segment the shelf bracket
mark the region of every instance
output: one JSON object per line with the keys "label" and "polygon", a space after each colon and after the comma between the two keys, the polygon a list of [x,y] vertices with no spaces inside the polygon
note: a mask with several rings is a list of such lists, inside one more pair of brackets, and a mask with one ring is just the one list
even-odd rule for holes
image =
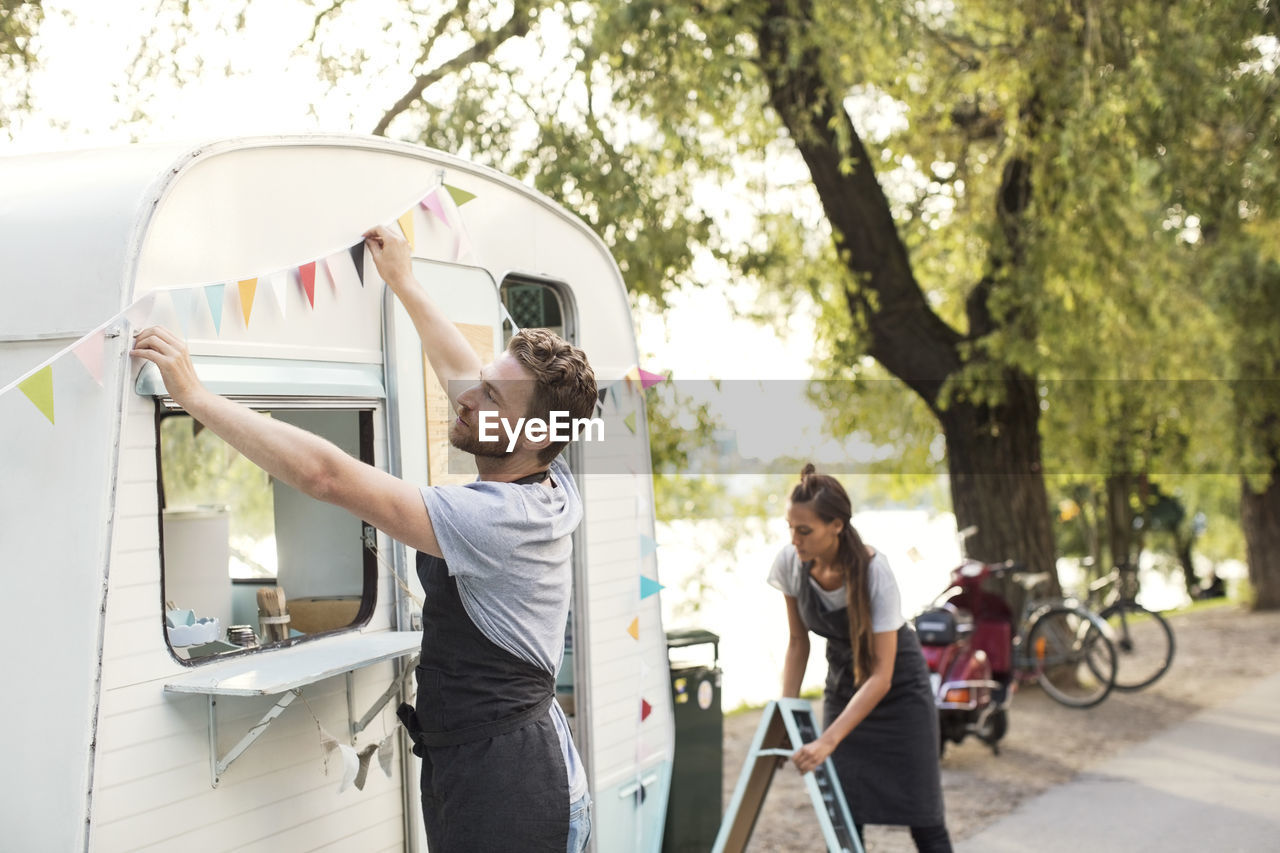
{"label": "shelf bracket", "polygon": [[217,700],[213,694],[208,694],[209,732],[211,784],[216,789],[222,776],[233,762],[257,740],[277,717],[301,694],[301,689],[294,689],[283,694],[280,698],[268,711],[222,759],[217,758],[218,744],[216,716]]}

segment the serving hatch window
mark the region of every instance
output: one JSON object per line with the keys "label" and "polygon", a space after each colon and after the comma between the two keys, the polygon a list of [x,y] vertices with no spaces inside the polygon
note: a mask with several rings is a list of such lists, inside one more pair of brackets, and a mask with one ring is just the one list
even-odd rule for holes
{"label": "serving hatch window", "polygon": [[[311,498],[273,478],[187,414],[160,408],[158,435],[165,631],[175,656],[191,661],[340,630],[363,623],[372,612],[377,558],[365,546],[367,526],[346,511]],[[356,458],[372,464],[374,410],[370,403],[326,408],[291,406],[287,401],[253,403],[262,416],[276,418],[328,439]]]}

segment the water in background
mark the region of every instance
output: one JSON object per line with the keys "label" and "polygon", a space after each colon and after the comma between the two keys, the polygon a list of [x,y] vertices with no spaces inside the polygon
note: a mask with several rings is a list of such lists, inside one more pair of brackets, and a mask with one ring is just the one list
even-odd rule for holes
{"label": "water in background", "polygon": [[[766,582],[775,555],[790,540],[785,518],[769,520],[737,540],[733,553],[723,549],[725,526],[717,520],[664,522],[657,526],[660,581],[667,587],[662,594],[664,628],[702,628],[720,635],[720,666],[723,671],[723,707],[730,710],[742,704],[758,705],[778,697],[783,659],[788,641],[788,627],[783,595]],[[946,588],[950,572],[960,560],[954,517],[949,513],[934,514],[924,510],[884,510],[856,513],[852,521],[866,543],[886,555],[899,585],[904,616],[910,618],[924,609]],[[1140,575],[1143,605],[1155,610],[1183,605],[1187,599],[1180,576],[1167,576],[1156,570],[1151,560],[1144,560]],[[803,683],[805,688],[821,688],[826,672],[824,640],[811,635],[811,658]],[[1078,588],[1080,572],[1074,561],[1059,560],[1058,572],[1064,588]]]}

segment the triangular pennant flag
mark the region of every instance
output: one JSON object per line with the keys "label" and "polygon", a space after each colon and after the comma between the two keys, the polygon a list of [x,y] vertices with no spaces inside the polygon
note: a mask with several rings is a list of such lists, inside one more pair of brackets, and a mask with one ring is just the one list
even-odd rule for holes
{"label": "triangular pennant flag", "polygon": [[209,285],[204,288],[206,298],[212,317],[216,334],[220,335],[220,329],[222,320],[223,304],[225,293],[225,284],[214,284]]}
{"label": "triangular pennant flag", "polygon": [[358,761],[358,771],[354,780],[354,784],[357,790],[363,790],[372,757],[379,749],[379,745],[375,743],[367,745],[357,753]]}
{"label": "triangular pennant flag", "polygon": [[624,375],[629,388],[641,383],[641,376],[639,368],[634,366]]}
{"label": "triangular pennant flag", "polygon": [[667,380],[666,376],[636,368],[642,388],[646,389]]}
{"label": "triangular pennant flag", "polygon": [[653,709],[651,704],[646,701],[647,700],[642,699],[641,708],[641,722],[645,721],[652,712]]}
{"label": "triangular pennant flag", "polygon": [[469,192],[453,186],[445,184],[443,185],[450,195],[455,204],[460,206],[475,198],[475,194]]}
{"label": "triangular pennant flag", "polygon": [[410,250],[413,250],[415,245],[414,234],[413,210],[412,208],[396,219],[409,246]]}
{"label": "triangular pennant flag", "polygon": [[631,635],[633,639],[638,641],[639,637],[639,621],[637,616],[628,627],[627,632]]}
{"label": "triangular pennant flag", "polygon": [[635,412],[631,412],[624,418],[624,422],[632,434],[636,434],[636,416]]}
{"label": "triangular pennant flag", "polygon": [[54,423],[54,401],[52,367],[50,363],[18,384],[19,388],[38,409],[46,416],[50,423]]}
{"label": "triangular pennant flag", "polygon": [[364,240],[350,247],[348,251],[354,263],[361,286],[364,286],[364,267],[365,245]]}
{"label": "triangular pennant flag", "polygon": [[608,386],[608,391],[612,399],[615,406],[619,405],[618,404],[618,400],[617,383],[613,383]]}
{"label": "triangular pennant flag", "polygon": [[268,275],[268,284],[274,296],[282,318],[286,318],[286,311],[289,277],[288,271],[279,271]]}
{"label": "triangular pennant flag", "polygon": [[645,679],[652,670],[652,666],[642,657],[640,661],[641,679]]}
{"label": "triangular pennant flag", "polygon": [[653,538],[643,534],[640,535],[641,552],[641,556],[647,556],[656,552],[657,544]]}
{"label": "triangular pennant flag", "polygon": [[421,205],[432,213],[443,223],[447,226],[451,227],[442,204],[438,195],[439,186],[430,192],[421,202]]}
{"label": "triangular pennant flag", "polygon": [[609,388],[607,387],[598,387],[597,396],[600,403],[602,406],[609,392]]}
{"label": "triangular pennant flag", "polygon": [[134,302],[126,312],[125,317],[129,324],[136,329],[148,325],[155,302],[155,293],[154,290]]}
{"label": "triangular pennant flag", "polygon": [[316,266],[315,262],[309,262],[298,267],[299,277],[302,287],[307,297],[310,306],[314,309],[315,303],[314,295],[315,291],[315,280]]}
{"label": "triangular pennant flag", "polygon": [[640,596],[641,600],[659,593],[665,586],[654,580],[642,575],[640,578]]}
{"label": "triangular pennant flag", "polygon": [[454,260],[457,261],[471,253],[472,245],[468,234],[465,229],[460,228],[457,232],[455,243],[455,255]]}
{"label": "triangular pennant flag", "polygon": [[189,329],[193,298],[191,290],[187,288],[181,288],[170,291],[170,297],[179,321],[184,339],[189,339]]}
{"label": "triangular pennant flag", "polygon": [[246,328],[248,327],[249,323],[256,291],[257,282],[257,278],[242,280],[238,281],[238,286],[243,317]]}
{"label": "triangular pennant flag", "polygon": [[394,756],[394,741],[392,735],[388,735],[379,743],[378,755],[379,763],[385,774],[388,778],[392,778],[392,764]]}
{"label": "triangular pennant flag", "polygon": [[100,330],[89,335],[73,349],[73,352],[99,386],[103,386],[103,368],[105,341],[105,330]]}

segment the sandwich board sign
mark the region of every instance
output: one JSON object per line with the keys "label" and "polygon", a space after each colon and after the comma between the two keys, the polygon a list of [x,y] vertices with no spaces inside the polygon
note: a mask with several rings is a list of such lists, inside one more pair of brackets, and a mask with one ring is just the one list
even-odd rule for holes
{"label": "sandwich board sign", "polygon": [[[742,853],[746,848],[777,767],[800,745],[815,740],[819,732],[809,702],[801,699],[785,698],[769,702],[765,709],[730,804],[723,819],[712,853]],[[856,831],[853,819],[830,758],[803,777],[829,853],[865,853]]]}

